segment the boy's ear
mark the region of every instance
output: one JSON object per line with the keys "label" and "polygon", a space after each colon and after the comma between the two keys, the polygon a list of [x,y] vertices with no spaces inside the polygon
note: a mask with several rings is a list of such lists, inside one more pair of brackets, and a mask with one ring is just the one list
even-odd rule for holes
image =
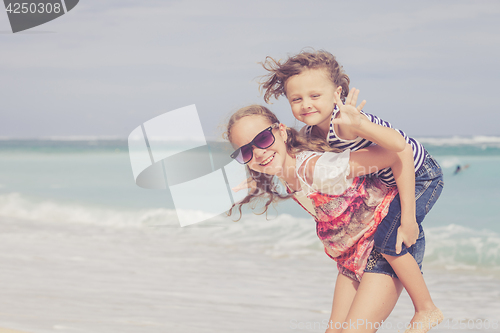
{"label": "boy's ear", "polygon": [[340,96],[342,92],[342,86],[337,86],[336,91],[339,95]]}

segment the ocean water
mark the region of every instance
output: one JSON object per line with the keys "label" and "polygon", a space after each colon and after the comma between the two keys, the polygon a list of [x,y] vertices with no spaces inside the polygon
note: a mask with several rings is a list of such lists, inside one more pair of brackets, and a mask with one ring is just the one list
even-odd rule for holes
{"label": "ocean water", "polygon": [[[201,332],[267,331],[280,332],[324,332],[324,320],[328,319],[336,273],[336,265],[324,254],[315,234],[313,219],[292,201],[285,202],[270,211],[267,217],[246,211],[240,222],[221,215],[196,225],[180,228],[170,193],[166,190],[146,190],[136,186],[132,174],[126,140],[80,139],[0,140],[0,284],[0,326],[42,332]],[[445,186],[442,195],[424,222],[427,243],[424,264],[424,275],[435,302],[444,312],[446,319],[439,331],[463,330],[473,332],[498,330],[500,307],[500,216],[496,209],[500,195],[500,137],[453,137],[419,139],[444,168]],[[411,319],[412,307],[407,295],[403,294],[383,331],[398,332],[397,324]],[[458,164],[464,168],[458,174],[454,173]],[[215,149],[215,155],[226,153]],[[194,198],[204,198],[199,192]],[[192,211],[193,216],[204,212]]]}

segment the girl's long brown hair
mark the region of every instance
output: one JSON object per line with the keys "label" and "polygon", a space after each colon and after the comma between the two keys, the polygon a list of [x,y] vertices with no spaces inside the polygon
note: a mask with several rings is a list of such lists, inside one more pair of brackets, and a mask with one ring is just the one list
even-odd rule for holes
{"label": "girl's long brown hair", "polygon": [[[284,194],[279,192],[278,187],[278,183],[274,176],[252,170],[247,166],[249,173],[255,182],[255,186],[244,199],[237,203],[232,205],[227,214],[230,216],[235,208],[239,211],[240,216],[238,220],[242,217],[242,206],[248,203],[253,210],[258,202],[264,200],[264,208],[262,212],[256,214],[262,214],[266,213],[270,205],[291,197],[293,193]],[[288,154],[292,156],[302,151],[311,151],[324,152],[328,151],[339,152],[339,150],[330,147],[324,140],[317,138],[311,138],[307,139],[301,136],[297,130],[286,127],[287,136],[286,145]],[[260,105],[252,105],[242,108],[235,112],[230,118],[227,125],[227,129],[224,135],[225,139],[231,142],[232,128],[237,121],[244,117],[251,116],[260,116],[266,118],[270,124],[279,123],[279,121],[275,114],[265,107]]]}

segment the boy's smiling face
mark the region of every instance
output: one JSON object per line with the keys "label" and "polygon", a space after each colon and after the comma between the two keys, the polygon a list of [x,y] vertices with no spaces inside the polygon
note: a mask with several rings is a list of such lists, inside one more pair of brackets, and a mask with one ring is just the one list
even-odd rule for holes
{"label": "boy's smiling face", "polygon": [[329,128],[331,116],[335,105],[334,93],[336,90],[339,94],[343,88],[335,86],[333,82],[329,79],[326,70],[321,69],[308,69],[297,75],[292,76],[286,81],[285,86],[286,96],[291,106],[294,117],[298,120],[308,125],[317,125],[321,128]]}

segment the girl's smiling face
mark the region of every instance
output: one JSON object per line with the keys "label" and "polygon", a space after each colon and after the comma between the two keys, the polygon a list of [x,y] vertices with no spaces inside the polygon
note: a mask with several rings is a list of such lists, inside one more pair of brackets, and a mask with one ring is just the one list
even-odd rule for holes
{"label": "girl's smiling face", "polygon": [[286,96],[291,106],[293,114],[296,119],[309,125],[317,125],[320,127],[329,127],[331,116],[335,105],[334,92],[336,91],[340,94],[343,89],[339,86],[335,86],[333,82],[329,79],[328,74],[325,69],[308,69],[297,75],[292,76],[286,81],[285,86]]}
{"label": "girl's smiling face", "polygon": [[[275,141],[269,148],[262,149],[252,145],[253,153],[252,159],[247,164],[249,168],[257,172],[261,172],[271,175],[282,176],[284,168],[286,164],[290,163],[290,157],[287,152],[285,140],[286,140],[286,130],[284,125],[280,124],[278,128],[273,128],[271,133],[275,136]],[[236,149],[249,143],[260,133],[272,125],[268,119],[262,116],[255,115],[246,116],[238,120],[232,127],[230,140],[232,145]]]}

